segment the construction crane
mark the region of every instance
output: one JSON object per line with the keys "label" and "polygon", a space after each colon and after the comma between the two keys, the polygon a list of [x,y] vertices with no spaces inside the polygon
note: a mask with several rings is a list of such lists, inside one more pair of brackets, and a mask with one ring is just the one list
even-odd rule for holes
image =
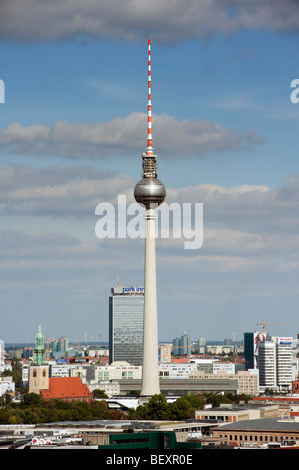
{"label": "construction crane", "polygon": [[291,323],[283,322],[276,322],[278,323],[274,322],[266,323],[263,319],[261,323],[256,323],[256,326],[262,326],[262,330],[264,334],[265,326],[268,325],[278,325],[289,324]]}

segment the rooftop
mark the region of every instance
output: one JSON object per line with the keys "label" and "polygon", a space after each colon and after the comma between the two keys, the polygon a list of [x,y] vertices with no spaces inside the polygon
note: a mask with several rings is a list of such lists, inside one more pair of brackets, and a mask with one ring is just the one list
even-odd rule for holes
{"label": "rooftop", "polygon": [[86,397],[90,397],[91,393],[86,385],[84,385],[79,377],[68,377],[66,378],[60,377],[56,378],[49,378],[49,389],[40,391],[41,395],[46,399],[57,398],[61,398],[65,399],[67,398]]}
{"label": "rooftop", "polygon": [[227,430],[235,430],[258,431],[288,431],[299,432],[299,422],[291,419],[285,419],[270,418],[266,419],[255,419],[251,420],[241,421],[234,423],[219,425],[219,428],[224,428]]}

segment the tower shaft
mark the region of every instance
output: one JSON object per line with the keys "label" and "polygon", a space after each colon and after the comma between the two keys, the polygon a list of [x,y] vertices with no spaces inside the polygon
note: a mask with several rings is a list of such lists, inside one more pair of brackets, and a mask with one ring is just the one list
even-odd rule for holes
{"label": "tower shaft", "polygon": [[142,389],[141,390],[141,397],[149,397],[160,393],[158,355],[158,332],[157,309],[156,269],[155,236],[155,213],[154,209],[146,209],[145,218],[146,229],[145,248],[144,277],[144,322],[143,345]]}

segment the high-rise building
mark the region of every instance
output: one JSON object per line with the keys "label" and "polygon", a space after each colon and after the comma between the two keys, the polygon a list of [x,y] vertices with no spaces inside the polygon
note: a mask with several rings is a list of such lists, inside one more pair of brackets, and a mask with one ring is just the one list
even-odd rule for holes
{"label": "high-rise building", "polygon": [[191,336],[186,333],[185,333],[181,336],[173,339],[173,355],[190,355],[191,353]]}
{"label": "high-rise building", "polygon": [[274,342],[270,341],[261,341],[258,346],[258,362],[257,362],[259,373],[259,383],[260,387],[269,388],[274,388],[276,385],[276,378],[275,355],[275,346]]}
{"label": "high-rise building", "polygon": [[270,339],[267,333],[258,331],[253,332],[248,332],[244,333],[244,352],[245,366],[246,370],[252,369],[256,369],[257,367],[258,347],[259,343]]}
{"label": "high-rise building", "polygon": [[144,288],[134,287],[118,287],[110,289],[112,294],[109,298],[109,360],[110,364],[116,361],[125,361],[133,365],[142,365],[143,341],[143,325],[144,303]]}
{"label": "high-rise building", "polygon": [[246,370],[253,369],[254,367],[254,333],[252,332],[245,332],[244,335],[244,352],[245,366]]}
{"label": "high-rise building", "polygon": [[157,309],[156,274],[155,229],[155,208],[159,206],[164,201],[166,194],[165,185],[158,179],[157,162],[157,155],[154,155],[152,144],[152,117],[151,94],[151,49],[150,40],[148,40],[148,126],[147,147],[146,152],[142,156],[143,169],[142,178],[136,185],[134,191],[135,201],[145,207],[145,250],[144,273],[144,327],[143,350],[143,359],[142,378],[141,397],[140,402],[145,401],[154,395],[160,393],[159,373],[158,360],[158,332]]}
{"label": "high-rise building", "polygon": [[275,337],[274,339],[276,346],[276,357],[277,379],[277,385],[280,390],[289,390],[291,386],[292,378],[292,344],[293,338],[285,337]]}
{"label": "high-rise building", "polygon": [[68,338],[64,337],[63,337],[56,340],[55,340],[51,343],[52,355],[54,357],[62,357],[67,355],[68,354],[69,342]]}
{"label": "high-rise building", "polygon": [[291,390],[292,382],[292,342],[293,338],[273,337],[272,336],[271,341],[261,341],[258,345],[258,358],[259,380],[259,384],[262,389],[268,388],[283,391],[287,391]]}

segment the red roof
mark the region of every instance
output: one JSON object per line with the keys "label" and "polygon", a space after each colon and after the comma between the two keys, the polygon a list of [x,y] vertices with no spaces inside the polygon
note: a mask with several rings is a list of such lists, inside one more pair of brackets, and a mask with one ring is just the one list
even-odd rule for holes
{"label": "red roof", "polygon": [[189,358],[187,357],[183,357],[181,358],[171,358],[171,362],[174,363],[189,363]]}
{"label": "red roof", "polygon": [[277,402],[288,403],[291,402],[299,402],[299,397],[284,397],[262,396],[258,396],[253,398],[254,401],[258,401]]}
{"label": "red roof", "polygon": [[78,377],[68,377],[66,378],[59,377],[55,378],[49,378],[49,389],[44,390],[40,390],[41,395],[46,399],[57,398],[64,399],[68,399],[91,398],[92,394],[86,385],[82,383],[81,379]]}

